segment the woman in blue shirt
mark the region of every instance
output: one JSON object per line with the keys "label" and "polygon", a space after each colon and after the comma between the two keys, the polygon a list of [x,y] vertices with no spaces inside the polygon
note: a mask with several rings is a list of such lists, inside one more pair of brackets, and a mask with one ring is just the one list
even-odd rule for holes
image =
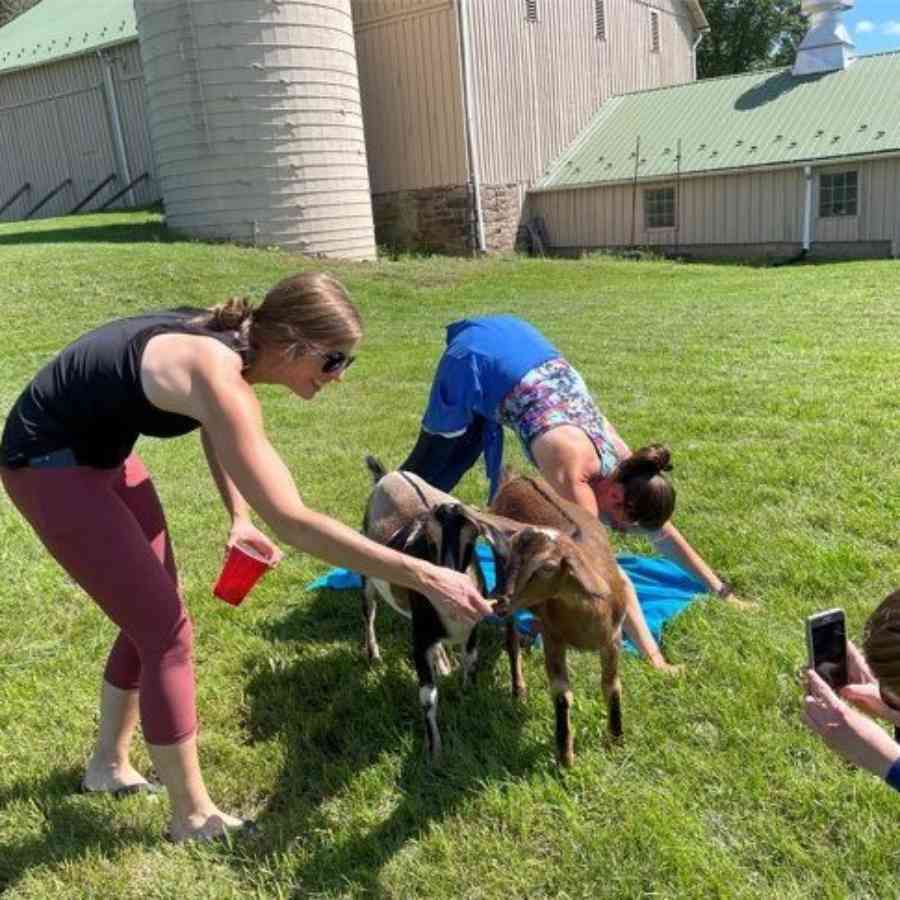
{"label": "woman in blue shirt", "polygon": [[[594,403],[581,376],[534,326],[512,315],[496,315],[462,320],[447,326],[447,347],[438,365],[418,441],[401,468],[416,473],[441,490],[450,492],[483,453],[492,497],[500,484],[503,448],[503,424],[516,432],[527,456],[560,495],[596,515],[610,527],[623,530],[640,529],[647,533],[656,548],[700,578],[719,597],[733,599],[731,588],[706,563],[669,521],[674,508],[675,490],[662,473],[671,469],[669,450],[656,444],[632,452]],[[627,633],[655,667],[670,670],[645,622],[635,597],[624,622]]]}

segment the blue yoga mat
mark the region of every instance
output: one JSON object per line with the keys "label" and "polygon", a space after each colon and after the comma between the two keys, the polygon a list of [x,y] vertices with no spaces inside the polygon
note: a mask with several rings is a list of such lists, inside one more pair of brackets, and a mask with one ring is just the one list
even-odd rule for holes
{"label": "blue yoga mat", "polygon": [[[663,558],[624,554],[617,556],[617,561],[632,581],[648,626],[658,643],[664,624],[679,614],[698,597],[708,593],[705,585],[674,562]],[[360,576],[350,570],[338,568],[331,570],[307,585],[307,590],[329,589],[333,590],[358,589],[363,585]],[[480,542],[476,548],[477,559],[484,575],[488,591],[492,589],[496,580],[494,560],[489,546]],[[529,610],[520,610],[513,615],[518,630],[525,636],[534,637],[537,633],[534,629],[534,616]],[[489,616],[484,620],[501,625],[505,620],[497,616]],[[624,645],[632,652],[637,652],[629,640]]]}

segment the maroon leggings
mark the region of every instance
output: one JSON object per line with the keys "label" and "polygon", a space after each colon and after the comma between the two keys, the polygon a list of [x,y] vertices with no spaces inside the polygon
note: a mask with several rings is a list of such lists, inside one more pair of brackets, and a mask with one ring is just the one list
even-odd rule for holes
{"label": "maroon leggings", "polygon": [[46,548],[121,630],[109,655],[104,675],[108,683],[122,690],[138,690],[142,728],[146,740],[153,745],[174,745],[191,737],[196,729],[195,694],[192,660],[192,626],[177,589],[177,574],[163,511],[148,471],[137,455],[133,453],[120,468],[107,470],[81,466],[55,469],[0,468],[0,479],[14,504],[30,523]]}

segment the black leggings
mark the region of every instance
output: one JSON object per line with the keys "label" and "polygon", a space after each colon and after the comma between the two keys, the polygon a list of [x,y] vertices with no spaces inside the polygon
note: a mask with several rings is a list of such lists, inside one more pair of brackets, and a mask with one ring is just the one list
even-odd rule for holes
{"label": "black leggings", "polygon": [[453,437],[446,437],[421,430],[416,443],[407,459],[399,468],[418,475],[435,488],[450,493],[466,472],[476,463],[484,448],[484,435],[485,419],[477,415],[463,434]]}

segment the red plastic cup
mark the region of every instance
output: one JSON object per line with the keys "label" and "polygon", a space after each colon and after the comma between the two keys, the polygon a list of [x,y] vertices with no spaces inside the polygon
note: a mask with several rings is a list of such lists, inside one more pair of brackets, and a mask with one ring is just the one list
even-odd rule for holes
{"label": "red plastic cup", "polygon": [[268,560],[246,544],[239,543],[230,547],[222,570],[213,590],[214,595],[233,606],[238,606],[261,577],[271,566]]}

